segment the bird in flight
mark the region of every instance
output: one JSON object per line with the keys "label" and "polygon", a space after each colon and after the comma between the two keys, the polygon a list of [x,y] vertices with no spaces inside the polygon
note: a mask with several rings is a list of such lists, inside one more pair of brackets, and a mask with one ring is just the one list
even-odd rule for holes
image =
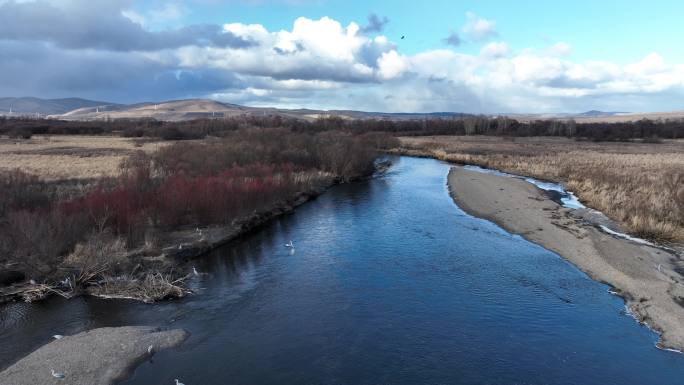
{"label": "bird in flight", "polygon": [[403,34],[401,37],[401,40],[404,40],[405,38],[405,37]]}

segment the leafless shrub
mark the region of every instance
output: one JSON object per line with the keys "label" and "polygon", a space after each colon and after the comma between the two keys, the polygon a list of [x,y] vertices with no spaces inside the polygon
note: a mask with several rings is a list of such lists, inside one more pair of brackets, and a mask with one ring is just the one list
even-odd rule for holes
{"label": "leafless shrub", "polygon": [[84,243],[77,244],[73,252],[69,254],[65,260],[65,265],[75,270],[75,284],[79,286],[82,285],[87,285],[101,278],[105,272],[112,273],[122,269],[126,261],[126,244],[124,240],[114,236],[109,231],[105,230],[91,235]]}

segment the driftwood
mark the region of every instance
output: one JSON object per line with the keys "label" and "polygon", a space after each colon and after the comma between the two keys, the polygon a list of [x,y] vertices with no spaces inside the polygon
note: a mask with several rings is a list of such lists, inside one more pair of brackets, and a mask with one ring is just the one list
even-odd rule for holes
{"label": "driftwood", "polygon": [[160,273],[148,273],[142,279],[125,276],[115,277],[107,277],[102,281],[87,288],[87,293],[101,298],[114,299],[132,299],[150,303],[166,299],[183,297],[192,292],[185,288],[184,282],[190,277],[189,275],[179,278],[175,278],[169,274],[165,275]]}

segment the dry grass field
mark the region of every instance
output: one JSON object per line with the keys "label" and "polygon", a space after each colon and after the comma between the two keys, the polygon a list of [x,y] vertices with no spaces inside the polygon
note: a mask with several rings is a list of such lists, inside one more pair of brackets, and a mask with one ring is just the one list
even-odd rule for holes
{"label": "dry grass field", "polygon": [[119,165],[124,158],[137,151],[152,152],[169,143],[160,141],[144,141],[112,136],[61,136],[35,136],[27,140],[19,140],[0,137],[0,170],[11,170],[18,169],[24,172],[37,175],[47,181],[56,181],[68,179],[86,179],[115,176],[119,174]]}
{"label": "dry grass field", "polygon": [[656,144],[640,143],[607,143],[581,142],[563,138],[520,138],[434,136],[430,137],[401,137],[404,153],[430,156],[457,163],[474,164],[522,175],[561,182],[589,206],[605,213],[634,235],[665,242],[684,242],[684,141],[671,140]]}

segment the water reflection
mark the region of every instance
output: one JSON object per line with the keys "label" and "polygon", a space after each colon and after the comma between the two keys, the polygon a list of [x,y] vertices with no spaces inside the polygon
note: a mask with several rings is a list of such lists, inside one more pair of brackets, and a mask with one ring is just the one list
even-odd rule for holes
{"label": "water reflection", "polygon": [[[196,262],[198,271],[209,272],[192,280],[199,294],[182,300],[153,305],[88,299],[48,301],[39,305],[12,305],[15,315],[1,316],[0,357],[8,363],[58,331],[68,334],[87,328],[112,325],[145,324],[187,328],[193,335],[180,349],[158,353],[153,363],[144,363],[126,384],[171,384],[176,377],[189,384],[460,384],[607,384],[676,384],[684,375],[684,361],[680,356],[654,349],[655,335],[622,313],[624,303],[607,293],[607,287],[591,280],[555,254],[508,233],[490,223],[466,215],[454,205],[445,188],[448,166],[433,160],[403,158],[389,174],[376,180],[337,187],[313,202]],[[297,247],[293,253],[283,245],[291,239]],[[20,353],[5,346],[19,347]]]}

